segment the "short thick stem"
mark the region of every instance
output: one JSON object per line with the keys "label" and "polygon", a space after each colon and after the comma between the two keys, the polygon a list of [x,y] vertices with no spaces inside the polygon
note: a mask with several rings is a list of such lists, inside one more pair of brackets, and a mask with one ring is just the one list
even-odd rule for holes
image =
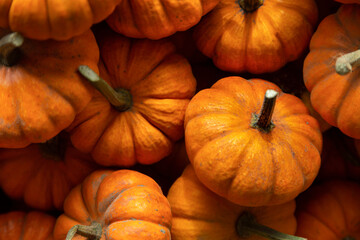
{"label": "short thick stem", "polygon": [[338,58],[337,59],[335,65],[335,69],[337,73],[341,75],[345,75],[351,72],[354,66],[359,65],[360,63],[360,49],[349,53],[345,54]]}
{"label": "short thick stem", "polygon": [[278,97],[278,92],[274,90],[270,89],[266,91],[262,107],[260,113],[261,114],[254,114],[253,117],[251,125],[252,127],[256,128],[265,132],[269,132],[275,126],[272,122],[272,117],[275,106],[277,95]]}
{"label": "short thick stem", "polygon": [[19,33],[15,32],[6,35],[0,39],[0,58],[1,64],[9,67],[15,65],[17,62],[20,56],[19,47],[21,47],[24,41],[24,40],[23,36]]}
{"label": "short thick stem", "polygon": [[251,12],[255,11],[263,4],[264,0],[238,0],[238,3],[241,8],[246,12]]}
{"label": "short thick stem", "polygon": [[236,225],[236,229],[239,236],[245,238],[254,235],[260,236],[271,240],[307,240],[304,238],[283,233],[263,225],[259,224],[256,220],[254,216],[247,212],[244,212],[238,219]]}
{"label": "short thick stem", "polygon": [[75,235],[80,235],[87,238],[89,240],[100,240],[102,235],[102,227],[100,223],[95,222],[90,225],[91,226],[80,225],[76,225],[74,226],[69,230],[65,240],[71,240],[73,239]]}
{"label": "short thick stem", "polygon": [[120,88],[116,89],[116,90],[113,88],[103,79],[100,76],[87,66],[83,65],[81,65],[78,69],[81,74],[108,100],[113,107],[120,111],[125,111],[132,107],[132,98],[130,93],[128,90]]}

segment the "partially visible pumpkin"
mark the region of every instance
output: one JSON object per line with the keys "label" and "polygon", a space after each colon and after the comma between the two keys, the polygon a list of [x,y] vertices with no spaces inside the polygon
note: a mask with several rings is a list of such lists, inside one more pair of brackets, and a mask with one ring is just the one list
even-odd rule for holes
{"label": "partially visible pumpkin", "polygon": [[226,199],[243,206],[259,206],[280,204],[295,198],[301,192],[309,187],[317,175],[320,165],[320,155],[322,147],[322,135],[317,121],[310,115],[306,107],[299,98],[282,92],[280,88],[273,83],[260,79],[248,80],[235,76],[220,79],[211,88],[200,91],[191,100],[185,114],[185,140],[188,156],[200,181],[210,189]]}
{"label": "partially visible pumpkin", "polygon": [[74,121],[68,129],[71,135],[71,140],[75,147],[84,152],[91,153],[97,163],[107,166],[131,166],[137,163],[146,164],[155,163],[171,153],[174,142],[182,138],[184,134],[184,117],[187,106],[196,89],[196,81],[192,73],[190,64],[184,57],[176,53],[174,45],[168,40],[140,40],[127,38],[112,32],[105,32],[98,37],[101,51],[100,72],[100,78],[86,66],[80,67],[81,71],[99,90],[87,107],[77,115]]}
{"label": "partially visible pumpkin", "polygon": [[8,30],[0,29],[0,101],[2,105],[0,113],[0,148],[21,148],[33,143],[40,143],[50,139],[72,123],[77,113],[84,109],[91,99],[91,95],[88,84],[77,71],[78,64],[87,64],[98,72],[99,50],[94,36],[90,30],[79,36],[67,41],[56,41],[52,40],[42,41],[25,39],[18,33],[9,34]]}
{"label": "partially visible pumpkin", "polygon": [[129,37],[138,38],[160,39],[171,35],[178,31],[185,31],[198,23],[203,16],[216,6],[220,0],[147,0],[122,0],[111,15],[106,20],[110,27],[115,31]]}
{"label": "partially visible pumpkin", "polygon": [[28,38],[42,40],[50,39],[61,40],[67,40],[75,36],[81,35],[89,29],[92,24],[102,21],[111,14],[115,7],[121,0],[63,0],[59,1],[55,0],[50,1],[32,0],[2,0],[0,3],[0,27],[10,29],[21,33]]}
{"label": "partially visible pumpkin", "polygon": [[0,239],[13,240],[53,240],[52,234],[55,223],[55,218],[52,216],[42,212],[33,211],[27,212],[14,211],[6,213],[0,215]]}
{"label": "partially visible pumpkin", "polygon": [[303,71],[304,82],[307,88],[311,93],[311,104],[321,117],[331,125],[337,127],[345,134],[353,138],[360,139],[360,87],[359,83],[360,75],[360,68],[356,65],[360,58],[360,52],[359,48],[360,44],[360,5],[356,4],[345,4],[338,9],[337,13],[330,15],[323,20],[318,27],[311,40],[310,47],[310,51],[305,60]]}
{"label": "partially visible pumpkin", "polygon": [[297,227],[296,235],[307,238],[309,240],[351,240],[360,239],[360,185],[355,182],[343,180],[335,180],[331,181],[327,181],[318,185],[314,185],[307,191],[300,195],[297,201],[296,215],[298,224]]}
{"label": "partially visible pumpkin", "polygon": [[70,140],[65,137],[59,135],[44,143],[31,144],[27,147],[20,149],[0,149],[0,186],[7,195],[13,199],[22,200],[29,206],[33,208],[45,210],[62,210],[63,204],[65,198],[73,187],[82,182],[85,177],[97,168],[89,154],[81,153],[70,144]]}
{"label": "partially visible pumpkin", "polygon": [[91,174],[84,180],[82,184],[74,188],[67,197],[64,204],[64,214],[58,217],[54,230],[54,240],[76,239],[80,236],[84,236],[96,240],[121,240],[125,239],[160,240],[170,240],[170,232],[172,217],[170,206],[168,200],[163,194],[158,184],[151,178],[136,171],[124,169],[115,171],[107,170],[102,170],[96,171]]}
{"label": "partially visible pumpkin", "polygon": [[240,72],[250,72],[256,74],[275,71],[284,66],[287,62],[296,60],[305,50],[308,45],[316,24],[318,15],[317,6],[314,0],[305,0],[301,1],[287,0],[242,0],[238,1],[230,0],[221,0],[211,12],[202,18],[199,24],[195,27],[194,34],[194,39],[199,50],[205,55],[211,58],[216,66],[222,70],[239,73]]}

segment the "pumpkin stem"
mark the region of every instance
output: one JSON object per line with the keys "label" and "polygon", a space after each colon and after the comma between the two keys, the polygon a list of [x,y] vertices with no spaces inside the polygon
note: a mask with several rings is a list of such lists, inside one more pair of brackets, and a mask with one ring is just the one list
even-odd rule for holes
{"label": "pumpkin stem", "polygon": [[253,215],[247,212],[244,212],[238,219],[236,225],[236,229],[239,236],[243,238],[247,238],[253,234],[264,237],[264,238],[272,240],[306,240],[306,238],[304,238],[287,234],[278,231],[258,223]]}
{"label": "pumpkin stem", "polygon": [[92,240],[100,240],[102,235],[102,227],[100,223],[95,222],[90,225],[91,226],[80,225],[76,225],[74,226],[69,230],[65,240],[72,240],[75,235],[77,234]]}
{"label": "pumpkin stem", "polygon": [[23,36],[19,33],[18,32],[15,32],[8,34],[1,38],[0,41],[0,60],[1,64],[10,67],[16,64],[20,55],[19,52],[19,47],[23,45],[24,40]]}
{"label": "pumpkin stem", "polygon": [[259,115],[255,114],[253,114],[251,126],[255,128],[259,129],[263,131],[268,132],[275,126],[272,122],[272,115],[275,107],[276,99],[277,95],[278,97],[278,92],[274,90],[270,89],[266,91],[262,107]]}
{"label": "pumpkin stem", "polygon": [[121,88],[116,89],[112,88],[109,84],[90,68],[88,66],[82,65],[78,67],[78,69],[81,74],[111,103],[113,107],[114,107],[119,111],[125,111],[132,107],[132,98],[130,93],[128,90]]}
{"label": "pumpkin stem", "polygon": [[337,73],[341,75],[345,75],[352,71],[352,67],[356,65],[360,64],[360,49],[349,53],[345,54],[340,57],[337,58],[335,65],[335,69]]}
{"label": "pumpkin stem", "polygon": [[255,11],[262,5],[263,5],[264,0],[238,0],[238,3],[241,8],[246,12],[251,12]]}

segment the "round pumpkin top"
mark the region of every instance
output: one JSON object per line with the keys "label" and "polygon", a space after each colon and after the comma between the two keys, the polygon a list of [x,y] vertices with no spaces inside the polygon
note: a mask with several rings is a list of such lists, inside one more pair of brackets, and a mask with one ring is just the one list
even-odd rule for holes
{"label": "round pumpkin top", "polygon": [[[258,206],[279,204],[291,200],[310,186],[317,174],[320,166],[320,154],[322,146],[322,137],[318,122],[309,114],[307,109],[300,99],[292,95],[284,93],[273,83],[259,79],[247,80],[237,76],[223,78],[217,81],[211,88],[200,91],[191,100],[185,114],[185,139],[188,156],[200,181],[213,191],[233,202],[245,206]],[[264,95],[269,92],[278,92],[275,107],[272,111],[272,119],[264,129],[257,119],[262,119]]]}
{"label": "round pumpkin top", "polygon": [[155,0],[122,0],[118,5],[110,16],[106,20],[110,27],[115,31],[129,37],[136,38],[147,38],[156,40],[162,38],[167,37],[178,31],[185,31],[198,23],[203,15],[207,13],[216,6],[220,0]]}
{"label": "round pumpkin top", "polygon": [[196,87],[196,81],[192,73],[190,65],[186,59],[176,53],[174,45],[169,40],[140,40],[127,38],[120,35],[112,33],[108,35],[103,34],[99,40],[101,50],[100,75],[112,90],[106,87],[100,91],[115,92],[115,98],[113,94],[106,98],[98,92],[89,104],[76,118],[69,128],[73,145],[84,152],[91,152],[95,161],[102,165],[131,166],[138,162],[144,164],[150,164],[158,161],[171,153],[174,142],[183,137],[184,131],[183,127],[185,111],[190,99],[194,95]]}
{"label": "round pumpkin top", "polygon": [[0,3],[0,27],[10,29],[21,33],[28,38],[42,40],[48,39],[63,40],[67,40],[73,37],[81,34],[87,31],[95,23],[102,21],[111,14],[115,7],[121,0],[59,0],[49,0],[45,1],[39,0],[2,0]]}
{"label": "round pumpkin top", "polygon": [[[91,174],[84,180],[82,184],[74,188],[67,197],[64,204],[64,213],[57,219],[54,231],[54,240],[64,240],[70,229],[74,229],[78,225],[93,227],[95,233],[96,239],[108,240],[133,239],[147,239],[170,240],[170,230],[172,217],[169,203],[163,194],[159,185],[151,178],[141,173],[131,170],[124,169],[115,171],[107,170],[102,170],[96,171]],[[83,233],[77,232],[78,236]]]}
{"label": "round pumpkin top", "polygon": [[55,219],[53,216],[46,214],[42,212],[33,211],[29,212],[14,211],[0,215],[0,239],[23,240],[53,240],[52,234],[55,223]]}
{"label": "round pumpkin top", "polygon": [[[246,207],[232,203],[212,192],[201,183],[196,176],[193,167],[189,165],[171,187],[167,197],[171,206],[173,216],[171,234],[173,240],[190,239],[227,240],[228,239],[236,240],[245,239],[261,239],[256,234],[240,227],[239,219],[240,221],[242,216],[252,216],[258,224],[261,224],[281,232],[289,234],[294,234],[296,230],[296,220],[294,215],[295,207],[295,202],[294,200],[275,206]],[[271,239],[293,239],[291,238],[268,238]]]}
{"label": "round pumpkin top", "polygon": [[[304,63],[303,72],[304,82],[307,88],[311,93],[311,102],[313,107],[321,116],[325,120],[333,126],[337,127],[345,134],[354,138],[360,138],[360,87],[359,83],[360,75],[360,67],[356,65],[356,61],[351,63],[351,58],[355,56],[347,55],[356,51],[358,60],[360,57],[359,45],[360,47],[360,28],[358,27],[360,23],[360,5],[354,4],[345,4],[334,14],[327,17],[321,22],[313,36],[310,43],[310,52],[306,57]],[[338,59],[344,61],[346,66],[353,64],[351,71],[342,72],[336,69]]]}
{"label": "round pumpkin top", "polygon": [[[77,113],[84,109],[91,99],[88,83],[78,73],[77,67],[82,64],[88,64],[98,71],[99,50],[93,34],[90,30],[85,33],[68,41],[59,41],[49,40],[43,41],[24,39],[22,45],[15,47],[8,46],[15,46],[21,38],[19,34],[12,35],[3,42],[0,52],[1,59],[0,64],[0,101],[2,105],[0,113],[0,148],[21,148],[33,143],[39,143],[48,140],[70,125]],[[7,31],[0,29],[0,37],[9,36]],[[14,42],[10,39],[15,36]]]}
{"label": "round pumpkin top", "polygon": [[216,66],[223,70],[231,72],[249,72],[257,74],[276,71],[290,61],[296,60],[303,52],[308,45],[317,21],[318,14],[316,4],[314,0],[293,1],[294,0],[242,0],[238,1],[230,0],[221,0],[212,11],[203,18],[194,30],[194,39],[199,50],[205,55],[211,58]]}
{"label": "round pumpkin top", "polygon": [[297,222],[298,222],[296,235],[299,236],[305,237],[312,240],[320,240],[324,239],[331,240],[353,240],[360,239],[360,228],[359,224],[360,220],[360,185],[356,182],[345,180],[330,180],[317,185],[313,185],[309,190],[300,195],[297,202],[298,203],[296,211]]}

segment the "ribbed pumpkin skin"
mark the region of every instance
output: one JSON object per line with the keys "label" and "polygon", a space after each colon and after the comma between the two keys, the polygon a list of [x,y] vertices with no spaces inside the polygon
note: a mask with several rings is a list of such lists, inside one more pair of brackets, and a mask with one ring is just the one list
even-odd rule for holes
{"label": "ribbed pumpkin skin", "polygon": [[279,69],[287,63],[298,58],[308,45],[316,23],[318,14],[316,3],[312,0],[299,1],[287,0],[265,0],[262,5],[256,11],[245,13],[237,1],[231,0],[221,0],[219,4],[207,15],[200,22],[195,28],[194,33],[194,39],[199,50],[205,55],[211,58],[216,66],[222,70],[239,73],[240,72],[250,72],[256,74],[275,71]]}
{"label": "ribbed pumpkin skin", "polygon": [[[190,160],[200,181],[213,191],[233,202],[245,206],[259,206],[281,204],[294,198],[301,192],[308,188],[316,176],[320,166],[320,154],[322,146],[322,137],[318,123],[308,112],[306,107],[299,98],[292,95],[283,93],[274,83],[259,79],[246,80],[240,77],[227,77],[219,80],[211,88],[200,91],[191,100],[185,114],[185,137],[186,149]],[[268,132],[261,131],[250,126],[252,122],[252,115],[260,113],[266,89],[273,89],[279,92],[272,118],[275,127]]]}
{"label": "ribbed pumpkin skin", "polygon": [[311,102],[315,110],[331,125],[337,127],[345,134],[354,138],[360,138],[360,87],[358,83],[360,76],[360,67],[353,67],[353,71],[345,75],[336,74],[335,67],[336,58],[359,49],[360,43],[360,31],[359,27],[360,21],[360,6],[355,4],[351,5],[343,5],[338,12],[327,17],[322,21],[311,39],[309,54],[305,57],[303,72],[305,85],[311,93]]}
{"label": "ribbed pumpkin skin", "polygon": [[207,189],[196,177],[193,167],[189,165],[171,187],[167,197],[171,205],[173,216],[171,234],[173,240],[184,240],[201,239],[212,240],[245,239],[250,240],[265,239],[254,235],[245,238],[238,235],[236,231],[236,222],[238,218],[242,213],[247,212],[255,216],[257,222],[264,225],[285,233],[294,234],[296,229],[296,220],[294,215],[295,207],[295,200],[280,205],[259,207],[254,208],[237,205],[230,202]]}
{"label": "ribbed pumpkin skin", "polygon": [[68,130],[71,135],[71,139],[74,146],[84,152],[90,152],[97,163],[107,166],[131,166],[136,163],[147,164],[155,163],[171,153],[174,142],[183,137],[184,133],[183,127],[185,112],[190,99],[194,95],[196,87],[196,81],[192,73],[190,65],[186,59],[175,52],[175,47],[170,41],[164,40],[153,41],[149,40],[137,40],[124,37],[118,34],[111,34],[106,36],[103,34],[100,40],[101,51],[100,76],[115,89],[119,88],[128,89],[132,97],[132,106],[127,111],[118,111],[98,92],[86,108],[78,115]]}
{"label": "ribbed pumpkin skin", "polygon": [[[41,41],[25,39],[23,45],[19,49],[21,54],[18,63],[10,67],[0,64],[0,102],[3,104],[0,112],[0,148],[21,148],[33,143],[43,142],[55,136],[61,131],[72,123],[77,113],[84,109],[91,99],[91,95],[88,84],[77,72],[78,65],[87,64],[98,72],[97,63],[99,59],[99,50],[94,36],[90,30],[85,33],[68,41],[64,41],[58,42],[53,40]],[[0,37],[4,36],[8,32],[4,30],[0,29]]]}
{"label": "ribbed pumpkin skin", "polygon": [[54,231],[54,240],[64,240],[70,228],[77,224],[88,225],[94,222],[100,223],[102,227],[102,235],[101,240],[139,239],[164,240],[170,240],[170,232],[172,216],[169,203],[156,182],[148,176],[135,171],[122,169],[117,171],[104,170],[94,172],[85,179],[83,183],[72,190],[66,199],[64,205],[64,213],[57,219]]}
{"label": "ribbed pumpkin skin", "polygon": [[27,37],[33,39],[43,40],[47,39],[66,40],[79,35],[85,32],[90,28],[92,24],[99,22],[109,16],[121,0],[59,0],[50,0],[46,1],[36,0],[2,0],[0,3],[0,27],[4,28],[8,28],[15,32],[16,31],[21,33]]}
{"label": "ribbed pumpkin skin", "polygon": [[107,22],[113,30],[126,36],[134,38],[139,38],[160,39],[171,35],[178,31],[184,31],[190,28],[199,22],[202,16],[209,12],[221,0],[184,0],[180,1],[174,0],[122,0],[118,5],[113,13],[107,18]]}
{"label": "ribbed pumpkin skin", "polygon": [[[355,182],[343,180],[332,180],[319,185],[314,185],[306,192],[302,195],[299,196],[296,212],[297,221],[298,223],[296,235],[298,236],[305,237],[309,240],[331,240],[360,239],[360,200],[360,185]],[[353,237],[351,238],[344,238],[346,237]]]}
{"label": "ribbed pumpkin skin", "polygon": [[26,212],[15,211],[0,215],[0,239],[17,240],[53,240],[52,234],[55,222],[55,218],[54,217],[41,212],[34,211],[26,213]]}

